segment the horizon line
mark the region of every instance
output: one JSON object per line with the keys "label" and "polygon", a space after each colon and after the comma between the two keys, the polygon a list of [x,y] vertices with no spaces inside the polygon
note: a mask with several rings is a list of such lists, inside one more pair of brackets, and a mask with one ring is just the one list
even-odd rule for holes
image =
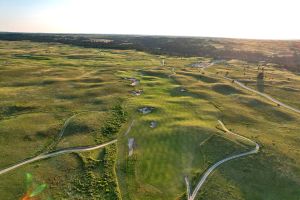
{"label": "horizon line", "polygon": [[300,41],[300,37],[299,39],[291,38],[290,39],[282,38],[271,39],[265,38],[254,38],[240,37],[236,37],[208,36],[188,35],[181,35],[155,34],[144,34],[124,33],[93,33],[67,32],[39,32],[21,31],[23,32],[17,31],[1,31],[0,29],[0,34],[2,33],[6,33],[25,34],[52,34],[71,35],[111,35],[130,36],[136,36],[155,37],[165,37],[192,38],[199,38],[222,39],[242,40],[248,40],[267,41]]}

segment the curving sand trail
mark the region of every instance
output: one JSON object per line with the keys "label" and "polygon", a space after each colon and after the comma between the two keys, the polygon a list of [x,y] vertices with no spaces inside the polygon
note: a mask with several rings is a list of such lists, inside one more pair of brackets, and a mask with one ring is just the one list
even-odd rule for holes
{"label": "curving sand trail", "polygon": [[[258,153],[259,149],[259,145],[255,142],[245,137],[232,132],[228,130],[222,122],[223,121],[218,120],[219,123],[222,127],[226,133],[233,135],[240,138],[240,139],[244,140],[253,144],[255,144],[255,148],[247,152],[242,153],[228,157],[219,161],[206,170],[204,174],[202,176],[195,188],[192,194],[187,194],[188,198],[188,200],[194,200],[196,196],[199,191],[210,174],[219,166],[224,163],[228,161],[242,157],[249,155]],[[189,187],[188,184],[187,187]]]}
{"label": "curving sand trail", "polygon": [[27,159],[10,167],[0,170],[0,175],[4,174],[10,171],[20,167],[27,164],[37,161],[60,155],[70,153],[75,153],[87,151],[95,150],[117,142],[117,140],[113,140],[111,141],[103,144],[92,146],[86,146],[67,148],[63,149],[52,152],[46,154],[42,154],[32,158]]}

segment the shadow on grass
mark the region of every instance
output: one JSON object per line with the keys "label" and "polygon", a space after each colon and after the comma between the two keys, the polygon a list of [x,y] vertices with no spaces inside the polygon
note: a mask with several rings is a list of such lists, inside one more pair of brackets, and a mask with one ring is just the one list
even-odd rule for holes
{"label": "shadow on grass", "polygon": [[210,99],[210,95],[207,94],[203,92],[193,92],[186,90],[188,91],[182,91],[182,87],[177,87],[170,90],[170,96],[175,97],[181,97],[186,96],[196,98],[208,100]]}
{"label": "shadow on grass", "polygon": [[218,81],[219,80],[206,76],[205,76],[201,74],[195,74],[183,72],[179,72],[178,74],[187,75],[185,76],[190,76],[196,79],[206,83],[217,83]]}
{"label": "shadow on grass", "polygon": [[35,110],[35,107],[29,106],[22,106],[18,105],[14,105],[12,106],[5,106],[1,108],[0,113],[5,116],[15,115],[15,114],[31,111]]}
{"label": "shadow on grass", "polygon": [[[285,175],[280,169],[285,164],[279,164],[277,157],[268,155],[267,153],[263,151],[258,154],[232,161],[231,161],[219,168],[220,174],[216,175],[210,179],[199,194],[200,199],[219,199],[223,200],[228,199],[233,199],[234,192],[233,188],[236,188],[239,192],[242,199],[246,199],[257,200],[261,199],[272,200],[280,200],[285,199],[294,200],[298,200],[300,193],[299,186],[300,188],[300,183]],[[225,181],[225,183],[219,179],[221,178]],[[209,192],[214,191],[216,192]]]}
{"label": "shadow on grass", "polygon": [[244,97],[243,98],[242,96],[238,98],[239,102],[256,111],[260,113],[260,115],[265,117],[266,119],[270,120],[283,121],[281,120],[287,121],[291,121],[295,120],[295,118],[287,113],[284,112],[279,110],[280,108],[264,102],[260,100],[252,98]]}
{"label": "shadow on grass", "polygon": [[235,88],[229,85],[225,84],[216,84],[212,86],[212,90],[216,92],[224,95],[239,94],[245,94],[242,91]]}

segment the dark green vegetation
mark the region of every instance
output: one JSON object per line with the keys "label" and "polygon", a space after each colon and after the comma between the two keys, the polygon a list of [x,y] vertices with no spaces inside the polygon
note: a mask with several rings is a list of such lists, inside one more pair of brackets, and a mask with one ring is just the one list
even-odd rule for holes
{"label": "dark green vegetation", "polygon": [[112,108],[112,113],[109,119],[106,121],[105,122],[101,128],[101,133],[106,136],[113,135],[115,135],[119,130],[124,122],[125,122],[127,118],[127,114],[124,110],[120,105],[117,105]]}
{"label": "dark green vegetation", "polygon": [[[203,70],[191,66],[192,63],[208,64],[214,61],[212,57],[193,57],[173,56],[160,56],[133,50],[107,49],[113,47],[108,45],[105,49],[85,48],[56,43],[40,43],[25,41],[0,41],[0,169],[26,158],[45,152],[63,148],[98,144],[118,138],[118,143],[102,149],[84,153],[59,156],[24,166],[1,176],[0,183],[1,200],[19,199],[26,190],[22,180],[26,172],[31,172],[39,182],[44,182],[49,186],[44,194],[56,199],[85,199],[164,200],[179,199],[185,196],[185,188],[184,176],[190,176],[193,188],[203,172],[214,163],[230,155],[245,151],[248,147],[241,145],[217,128],[217,119],[222,120],[228,128],[239,134],[256,141],[262,146],[261,153],[226,163],[216,170],[200,190],[198,199],[203,199],[298,200],[300,195],[300,180],[299,115],[278,106],[259,96],[240,88],[233,83],[224,79],[224,75],[237,79],[255,89],[261,90],[288,104],[299,108],[300,75],[287,71],[279,70],[277,65],[270,63],[261,63],[259,70],[257,63],[235,60],[224,61]],[[134,154],[128,158],[128,138],[135,138]],[[145,106],[154,108],[151,113],[143,114],[136,110]],[[137,78],[141,84],[131,87],[129,77]],[[134,96],[130,93],[132,89],[143,90],[142,96]],[[63,136],[58,138],[66,120],[74,116],[66,126]],[[128,135],[124,135],[133,118],[135,122]],[[157,127],[150,128],[151,121],[157,122]],[[249,43],[249,48],[257,48],[253,43]],[[123,36],[115,37],[116,42],[121,40]],[[161,44],[165,44],[166,40],[160,39]],[[260,75],[264,66],[264,76]],[[160,65],[164,58],[165,66]],[[150,44],[144,47],[152,49]]]}
{"label": "dark green vegetation", "polygon": [[72,193],[73,198],[78,199],[121,199],[120,193],[118,187],[116,179],[115,167],[116,157],[116,147],[114,144],[112,147],[108,147],[99,152],[93,152],[85,154],[87,155],[80,154],[79,158],[82,163],[82,172],[75,177],[72,182]]}

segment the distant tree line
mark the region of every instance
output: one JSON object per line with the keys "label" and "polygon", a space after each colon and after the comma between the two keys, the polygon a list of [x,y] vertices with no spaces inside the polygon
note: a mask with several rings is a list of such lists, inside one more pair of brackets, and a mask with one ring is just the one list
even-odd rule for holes
{"label": "distant tree line", "polygon": [[[230,39],[208,38],[184,37],[174,37],[152,36],[117,35],[104,35],[82,34],[61,34],[17,33],[0,33],[0,40],[16,41],[27,40],[37,42],[59,43],[73,45],[90,48],[117,49],[124,50],[128,50],[132,49],[151,53],[159,55],[167,55],[187,57],[190,56],[196,56],[211,57],[215,59],[238,59],[250,62],[257,63],[263,61],[277,64],[280,67],[284,67],[292,71],[300,72],[300,55],[296,48],[294,55],[288,56],[269,56],[259,51],[238,51],[232,48],[232,43],[230,43]],[[224,46],[226,48],[217,48],[213,45],[218,43]],[[104,42],[98,39],[106,39],[110,42]]]}

